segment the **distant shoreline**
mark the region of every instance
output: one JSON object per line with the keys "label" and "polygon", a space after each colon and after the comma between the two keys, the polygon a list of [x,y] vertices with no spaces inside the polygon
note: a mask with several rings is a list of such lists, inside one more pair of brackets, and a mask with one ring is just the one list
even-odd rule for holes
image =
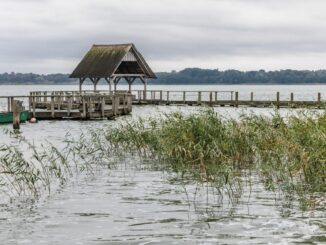
{"label": "distant shoreline", "polygon": [[[307,70],[288,70],[267,71],[263,70],[251,71],[247,71],[229,70],[221,71],[216,69],[187,68],[180,71],[162,72],[156,72],[157,79],[148,79],[148,85],[164,85],[168,86],[187,85],[214,85],[284,85],[301,85],[305,84],[312,85],[321,85],[326,84],[326,70],[317,70],[313,71]],[[0,74],[0,85],[74,85],[78,86],[78,79],[74,78],[69,78],[70,74],[64,74],[60,73],[54,74],[49,74],[19,73],[11,72],[13,73],[4,73]],[[133,84],[141,83],[138,79]],[[87,78],[85,84],[91,83]],[[100,84],[105,83],[102,77]],[[123,84],[123,78],[119,84]]]}

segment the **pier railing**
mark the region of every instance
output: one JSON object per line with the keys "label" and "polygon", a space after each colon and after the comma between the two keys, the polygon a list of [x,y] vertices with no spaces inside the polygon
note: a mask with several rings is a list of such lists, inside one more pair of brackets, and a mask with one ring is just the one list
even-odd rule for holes
{"label": "pier railing", "polygon": [[[308,100],[307,97],[300,97],[292,93],[287,94],[278,92],[273,94],[268,92],[269,97],[254,94],[253,92],[249,93],[240,93],[236,91],[189,91],[145,90],[119,91],[111,92],[104,90],[97,91],[89,90],[87,91],[38,91],[30,92],[30,96],[14,96],[24,101],[23,105],[31,111],[33,115],[40,115],[52,118],[67,116],[73,116],[83,118],[101,117],[104,108],[104,117],[116,113],[115,105],[118,103],[114,98],[119,98],[119,113],[126,111],[131,111],[131,104],[137,104],[141,105],[146,104],[170,104],[201,105],[205,104],[211,106],[229,106],[236,107],[240,106],[255,107],[272,107],[303,108],[307,107],[314,108],[320,108],[326,104],[320,92],[310,96]],[[6,110],[10,111],[10,96],[4,96],[0,101],[0,111]],[[39,112],[40,110],[47,111],[50,115]],[[77,110],[81,114],[74,114]]]}
{"label": "pier railing", "polygon": [[[251,93],[240,93],[237,91],[187,91],[155,90],[132,90],[131,92],[125,91],[120,91],[110,92],[106,90],[100,90],[96,91],[90,90],[80,92],[78,91],[41,91],[31,92],[31,95],[39,96],[38,102],[46,100],[47,95],[62,96],[57,98],[64,101],[70,97],[79,99],[79,96],[90,95],[109,95],[122,93],[129,93],[132,97],[133,104],[178,104],[199,105],[206,104],[214,106],[233,106],[235,107],[240,106],[263,107],[273,106],[278,107],[318,107],[325,102],[324,101],[320,92],[314,95],[310,94],[309,98],[292,93],[272,93],[267,91],[264,95]],[[42,100],[42,95],[45,96]]]}
{"label": "pier railing", "polygon": [[19,100],[23,102],[24,109],[29,111],[31,117],[35,117],[39,119],[62,119],[66,118],[81,119],[108,118],[119,115],[131,113],[132,109],[132,95],[128,93],[102,94],[75,94],[62,92],[58,93],[53,92],[44,94],[45,93],[40,94],[39,92],[31,92],[29,96],[0,96],[1,106],[0,111],[12,112],[12,100]]}

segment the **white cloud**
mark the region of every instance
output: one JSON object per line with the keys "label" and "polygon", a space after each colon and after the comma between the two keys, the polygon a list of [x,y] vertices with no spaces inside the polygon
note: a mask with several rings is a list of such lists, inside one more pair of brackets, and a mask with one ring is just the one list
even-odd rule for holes
{"label": "white cloud", "polygon": [[78,61],[93,43],[117,43],[134,42],[156,71],[179,69],[186,67],[218,68],[223,69],[233,68],[245,70],[250,69],[284,69],[288,68],[307,69],[317,69],[325,67],[326,42],[326,17],[325,13],[326,1],[316,0],[207,0],[72,0],[0,0],[0,72],[13,71],[47,73],[52,72],[70,72]]}

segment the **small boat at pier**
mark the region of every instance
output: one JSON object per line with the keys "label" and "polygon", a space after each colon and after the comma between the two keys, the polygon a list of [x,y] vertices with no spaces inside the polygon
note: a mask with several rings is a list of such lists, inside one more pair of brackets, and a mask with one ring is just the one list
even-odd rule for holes
{"label": "small boat at pier", "polygon": [[[13,123],[13,112],[0,112],[0,124],[8,124]],[[20,122],[26,122],[29,118],[29,111],[24,111],[20,112]]]}

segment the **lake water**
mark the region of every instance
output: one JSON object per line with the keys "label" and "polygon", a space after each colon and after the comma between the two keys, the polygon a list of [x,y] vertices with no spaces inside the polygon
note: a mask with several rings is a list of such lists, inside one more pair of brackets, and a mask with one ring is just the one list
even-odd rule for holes
{"label": "lake water", "polygon": [[[183,183],[172,174],[152,169],[139,168],[139,159],[128,158],[120,161],[114,169],[102,169],[91,176],[84,174],[74,177],[64,186],[53,191],[49,197],[45,195],[36,203],[21,203],[17,201],[8,202],[0,201],[0,244],[173,244],[326,244],[326,213],[324,206],[315,210],[301,211],[296,203],[289,203],[280,195],[267,191],[253,178],[251,188],[246,187],[244,194],[237,203],[232,203],[226,198],[220,200],[214,189],[193,183]],[[21,124],[21,134],[36,144],[49,140],[59,147],[66,133],[78,136],[82,130],[93,127],[112,127],[124,119],[120,118],[116,121],[41,121],[36,124]],[[248,94],[252,91],[259,96],[264,97],[273,96],[277,90],[286,95],[293,92],[301,98],[314,98],[319,91],[326,96],[326,85],[312,85],[292,86],[278,85],[256,86],[231,85],[227,86],[149,86],[148,89],[169,90],[231,90],[238,91],[242,94]],[[155,116],[162,112],[179,111],[187,113],[198,111],[200,107],[166,106],[134,106],[132,115],[125,118]],[[26,95],[29,91],[42,90],[74,90],[77,86],[31,86],[0,86],[0,95]],[[273,109],[218,108],[214,109],[223,115],[236,116],[241,112],[272,113]],[[0,131],[0,143],[11,143],[10,139]],[[285,114],[293,112],[284,108],[281,112]],[[10,124],[0,128],[11,128]],[[98,89],[106,89],[102,85]]]}

